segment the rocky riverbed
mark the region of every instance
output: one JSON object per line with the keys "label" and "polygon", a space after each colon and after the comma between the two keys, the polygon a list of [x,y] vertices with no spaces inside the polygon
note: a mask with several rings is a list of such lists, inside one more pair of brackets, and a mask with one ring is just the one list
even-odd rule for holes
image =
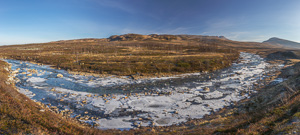
{"label": "rocky riverbed", "polygon": [[[37,102],[37,103],[65,116],[73,117],[102,129],[109,129],[113,128],[122,129],[126,129],[135,128],[143,126],[166,126],[186,121],[189,119],[200,118],[226,106],[230,106],[235,102],[248,97],[252,94],[256,92],[254,88],[262,85],[264,79],[271,76],[273,72],[277,71],[283,67],[283,65],[273,64],[269,64],[262,58],[257,55],[242,52],[238,61],[228,68],[210,73],[199,73],[187,74],[170,77],[142,79],[135,80],[129,77],[121,77],[111,76],[103,77],[75,75],[70,74],[66,71],[62,70],[53,69],[48,66],[44,66],[16,60],[4,60],[11,64],[12,71],[10,80],[14,80],[19,91]],[[283,79],[277,78],[273,83],[281,82]]]}

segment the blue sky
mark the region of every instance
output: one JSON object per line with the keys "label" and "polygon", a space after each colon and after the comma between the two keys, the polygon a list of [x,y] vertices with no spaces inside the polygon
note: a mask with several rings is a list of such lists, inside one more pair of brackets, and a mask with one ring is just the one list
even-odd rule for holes
{"label": "blue sky", "polygon": [[105,38],[110,36],[129,33],[148,34],[184,34],[207,35],[222,35],[230,39],[241,41],[264,41],[271,37],[278,37],[300,42],[300,0],[0,0],[0,45],[31,43],[47,42],[51,41],[72,39],[85,38]]}

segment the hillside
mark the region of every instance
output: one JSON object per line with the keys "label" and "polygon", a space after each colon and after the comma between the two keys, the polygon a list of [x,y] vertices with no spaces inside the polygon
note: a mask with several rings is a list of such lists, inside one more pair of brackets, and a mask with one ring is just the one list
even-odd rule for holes
{"label": "hillside", "polygon": [[291,48],[300,49],[300,43],[299,43],[292,41],[287,40],[274,37],[272,38],[271,38],[263,42],[264,43],[266,43],[274,45],[281,47]]}
{"label": "hillside", "polygon": [[261,54],[275,52],[276,48],[270,45],[252,42],[242,42],[232,41],[220,36],[181,35],[159,35],[153,34],[149,35],[129,34],[112,36],[106,39],[83,39],[59,41],[46,43],[8,46],[0,46],[0,56],[9,59],[14,59],[34,62],[51,65],[56,68],[61,68],[70,71],[95,73],[104,75],[108,74],[117,75],[132,75],[138,73],[141,77],[154,76],[165,76],[184,73],[189,73],[205,71],[212,71],[230,66],[231,63],[238,58],[238,51],[244,51]]}
{"label": "hillside", "polygon": [[228,40],[223,36],[211,36],[193,35],[164,35],[152,34],[148,35],[132,34],[126,34],[122,35],[114,35],[109,37],[108,40],[111,41],[170,41],[175,40],[179,41],[183,40],[187,41],[198,40],[211,40],[215,39],[220,40]]}

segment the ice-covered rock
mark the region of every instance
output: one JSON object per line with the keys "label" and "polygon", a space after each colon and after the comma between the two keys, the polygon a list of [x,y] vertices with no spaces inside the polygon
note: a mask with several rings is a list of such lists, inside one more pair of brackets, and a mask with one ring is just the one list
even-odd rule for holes
{"label": "ice-covered rock", "polygon": [[221,98],[223,95],[223,93],[218,91],[213,91],[213,92],[205,94],[204,97],[206,99],[212,99]]}

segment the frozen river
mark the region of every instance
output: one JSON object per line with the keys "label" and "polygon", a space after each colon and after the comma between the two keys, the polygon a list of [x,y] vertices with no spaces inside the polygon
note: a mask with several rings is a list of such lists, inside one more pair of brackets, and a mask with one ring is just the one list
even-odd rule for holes
{"label": "frozen river", "polygon": [[[245,98],[248,98],[251,93],[256,93],[253,89],[253,85],[259,85],[258,81],[266,77],[268,72],[272,72],[281,68],[283,65],[271,65],[257,55],[242,52],[238,61],[228,68],[211,73],[203,73],[187,74],[173,77],[157,78],[134,80],[127,77],[119,77],[111,76],[102,78],[93,76],[83,76],[70,74],[66,71],[62,70],[53,69],[48,66],[44,66],[16,60],[4,60],[12,65],[12,74],[17,87],[21,92],[37,102],[42,103],[46,105],[53,110],[78,119],[85,122],[93,124],[102,129],[109,129],[113,128],[124,129],[133,128],[143,126],[165,126],[175,124],[186,121],[190,118],[201,118],[205,115],[224,107],[231,105],[234,101],[238,101]],[[59,74],[63,75],[60,77],[56,76]]]}

